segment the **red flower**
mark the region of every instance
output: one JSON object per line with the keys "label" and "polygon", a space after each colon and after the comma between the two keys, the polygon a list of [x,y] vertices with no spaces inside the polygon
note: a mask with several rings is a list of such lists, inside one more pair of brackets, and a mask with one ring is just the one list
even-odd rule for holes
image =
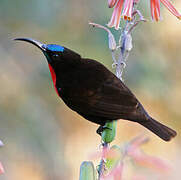
{"label": "red flower", "polygon": [[109,27],[115,27],[115,29],[119,29],[120,20],[121,16],[122,9],[124,1],[125,0],[109,0],[108,3],[109,3],[109,7],[113,7],[115,5],[116,1],[117,3],[114,9],[110,22],[108,24]]}
{"label": "red flower", "polygon": [[[126,20],[129,20],[129,22],[132,18],[133,9],[133,5],[134,3],[138,3],[139,0],[108,0],[108,4],[110,8],[114,7],[113,13],[110,21],[108,24],[109,27],[115,27],[115,29],[119,29],[120,20],[121,16]],[[178,18],[181,19],[181,15],[174,7],[170,2],[169,0],[150,0],[151,12],[152,19],[158,21],[160,18],[160,2],[174,15]]]}
{"label": "red flower", "polygon": [[170,2],[169,0],[155,0],[150,0],[151,10],[152,19],[158,21],[160,18],[160,1],[161,1],[162,4],[174,15],[178,18],[181,19],[181,15],[174,7]]}

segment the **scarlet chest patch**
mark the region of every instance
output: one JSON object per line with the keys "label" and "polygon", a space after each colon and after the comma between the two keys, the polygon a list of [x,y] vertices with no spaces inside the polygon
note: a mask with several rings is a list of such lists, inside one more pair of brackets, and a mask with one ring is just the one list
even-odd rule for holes
{"label": "scarlet chest patch", "polygon": [[53,83],[55,90],[59,97],[58,89],[57,91],[56,84],[56,75],[54,70],[50,64],[48,64],[50,71]]}

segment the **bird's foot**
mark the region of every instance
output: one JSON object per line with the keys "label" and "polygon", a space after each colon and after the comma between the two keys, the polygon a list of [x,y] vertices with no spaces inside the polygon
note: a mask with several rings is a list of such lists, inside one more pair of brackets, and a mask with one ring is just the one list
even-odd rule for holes
{"label": "bird's foot", "polygon": [[97,135],[98,133],[101,137],[103,131],[107,129],[112,130],[112,129],[105,126],[100,125],[96,132],[97,132]]}

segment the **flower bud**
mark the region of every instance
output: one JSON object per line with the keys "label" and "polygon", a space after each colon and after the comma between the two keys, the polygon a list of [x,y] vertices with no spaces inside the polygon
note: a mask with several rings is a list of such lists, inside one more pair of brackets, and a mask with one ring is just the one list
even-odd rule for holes
{"label": "flower bud", "polygon": [[89,161],[85,161],[81,164],[80,171],[80,175],[79,180],[96,180],[96,174],[93,163]]}
{"label": "flower bud", "polygon": [[108,34],[109,45],[109,49],[113,51],[116,50],[116,42],[114,37],[112,33],[110,31]]}
{"label": "flower bud", "polygon": [[109,49],[112,51],[116,50],[116,42],[114,36],[108,28],[103,26],[102,25],[90,22],[88,23],[94,27],[100,28],[104,30],[108,33]]}
{"label": "flower bud", "polygon": [[133,47],[132,44],[132,38],[131,34],[127,33],[129,34],[126,34],[125,41],[125,50],[127,51],[131,51],[132,47]]}

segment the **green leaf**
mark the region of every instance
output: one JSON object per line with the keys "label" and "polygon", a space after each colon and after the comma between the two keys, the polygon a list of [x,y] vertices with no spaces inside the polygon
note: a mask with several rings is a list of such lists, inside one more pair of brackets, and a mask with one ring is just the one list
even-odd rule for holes
{"label": "green leaf", "polygon": [[81,164],[80,169],[80,175],[79,180],[96,180],[96,173],[93,163],[89,161],[85,161]]}

